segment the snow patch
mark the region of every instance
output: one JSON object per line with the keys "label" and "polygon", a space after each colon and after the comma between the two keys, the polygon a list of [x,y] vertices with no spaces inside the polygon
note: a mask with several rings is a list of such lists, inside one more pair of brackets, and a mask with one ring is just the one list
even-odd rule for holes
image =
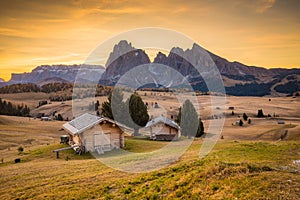
{"label": "snow patch", "polygon": [[247,75],[245,73],[239,70],[238,69],[238,73],[242,75]]}

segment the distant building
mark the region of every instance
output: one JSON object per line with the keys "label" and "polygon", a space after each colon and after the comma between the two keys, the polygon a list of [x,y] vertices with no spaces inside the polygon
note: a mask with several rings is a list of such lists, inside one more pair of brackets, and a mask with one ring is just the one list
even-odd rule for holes
{"label": "distant building", "polygon": [[41,121],[52,121],[52,118],[48,117],[41,117]]}
{"label": "distant building", "polygon": [[[91,114],[86,113],[82,115],[63,125],[64,130],[68,131],[69,137],[69,144],[81,149],[78,151],[95,152],[102,155],[105,151],[109,151],[113,149],[124,148],[124,130],[129,128],[110,119],[96,116]],[[120,128],[124,128],[123,130]]]}
{"label": "distant building", "polygon": [[282,121],[280,120],[276,122],[279,124],[285,124],[285,121]]}
{"label": "distant building", "polygon": [[180,128],[177,123],[163,116],[159,116],[159,117],[153,119],[146,124],[145,128],[148,129],[149,129],[150,135],[150,139],[155,140],[167,140],[165,141],[177,140],[180,136]]}
{"label": "distant building", "polygon": [[236,109],[232,106],[231,106],[227,109],[232,110]]}

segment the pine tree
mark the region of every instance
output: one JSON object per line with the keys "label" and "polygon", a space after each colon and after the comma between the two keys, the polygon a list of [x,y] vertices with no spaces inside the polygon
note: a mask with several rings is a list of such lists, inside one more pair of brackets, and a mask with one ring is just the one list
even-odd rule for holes
{"label": "pine tree", "polygon": [[242,120],[240,118],[239,122],[239,126],[243,126],[243,124],[244,124]]}
{"label": "pine tree", "polygon": [[193,105],[190,100],[186,100],[183,105],[181,110],[180,127],[181,125],[182,134],[187,137],[190,138],[194,136],[196,136],[199,124],[198,115]]}
{"label": "pine tree", "polygon": [[204,126],[202,121],[200,117],[199,119],[199,123],[196,136],[194,137],[201,137],[204,133]]}
{"label": "pine tree", "polygon": [[[124,123],[125,119],[124,118],[124,110],[125,105],[123,101],[123,94],[121,90],[121,89],[116,88],[109,94],[108,101],[102,103],[102,109],[101,107],[102,115],[102,116],[115,120],[119,122]],[[128,111],[127,112],[128,114]]]}
{"label": "pine tree", "polygon": [[56,120],[63,121],[63,118],[61,114],[58,114],[57,118],[58,119]]}
{"label": "pine tree", "polygon": [[243,113],[243,117],[244,121],[247,121],[248,117],[246,113]]}
{"label": "pine tree", "polygon": [[145,126],[149,119],[149,114],[148,116],[147,108],[143,101],[142,101],[141,97],[136,94],[132,94],[128,102],[129,108],[129,113],[131,118],[132,119],[128,121],[127,124],[134,129],[134,136],[140,135],[139,134],[139,130],[140,128]]}
{"label": "pine tree", "polygon": [[263,114],[263,110],[261,109],[260,109],[259,108],[257,116],[258,118],[262,118],[266,116]]}
{"label": "pine tree", "polygon": [[180,124],[181,116],[181,107],[179,107],[179,110],[177,118],[175,121],[177,124]]}
{"label": "pine tree", "polygon": [[129,113],[128,106],[126,107],[125,103],[123,101],[123,93],[121,89],[119,88],[115,88],[112,93],[111,100],[111,108],[113,117],[115,121],[125,124],[127,120],[125,120],[129,117]]}
{"label": "pine tree", "polygon": [[95,111],[98,111],[100,104],[98,99],[95,104]]}
{"label": "pine tree", "polygon": [[102,105],[102,109],[101,107],[102,112],[102,116],[105,117],[112,119],[114,119],[113,116],[111,108],[111,93],[108,98],[108,101],[103,102]]}

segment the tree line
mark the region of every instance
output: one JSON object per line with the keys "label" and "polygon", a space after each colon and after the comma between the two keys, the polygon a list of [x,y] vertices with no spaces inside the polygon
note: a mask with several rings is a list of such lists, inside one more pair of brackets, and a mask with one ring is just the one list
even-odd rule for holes
{"label": "tree line", "polygon": [[[18,84],[14,84],[5,86],[0,88],[0,94],[18,93],[33,92],[53,93],[63,91],[68,91],[73,92],[73,84],[71,83],[67,83],[53,82],[55,83],[50,83],[40,86],[37,85],[32,83]],[[89,92],[89,88],[94,94],[95,92],[95,96],[104,96],[108,95],[111,90],[111,87],[98,84],[95,86],[96,85],[86,84],[79,84],[81,85],[76,85],[76,88],[82,89],[83,92]]]}
{"label": "tree line", "polygon": [[69,83],[50,83],[40,86],[37,85],[32,83],[28,83],[24,84],[14,84],[5,86],[1,88],[0,89],[0,93],[3,94],[16,93],[35,92],[51,93],[52,92],[63,91],[74,88],[73,87],[73,84]]}
{"label": "tree line", "polygon": [[30,109],[26,106],[28,105],[21,104],[23,105],[14,105],[10,102],[3,100],[0,97],[0,114],[2,115],[17,116],[21,116],[25,117],[29,116],[30,112]]}

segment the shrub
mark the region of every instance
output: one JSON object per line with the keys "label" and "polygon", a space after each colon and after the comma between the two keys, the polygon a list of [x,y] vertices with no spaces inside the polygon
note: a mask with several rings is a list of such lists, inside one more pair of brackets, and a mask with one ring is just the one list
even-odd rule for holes
{"label": "shrub", "polygon": [[259,108],[257,116],[258,118],[262,118],[266,116],[263,114],[263,110],[261,109],[260,109]]}
{"label": "shrub", "polygon": [[131,187],[129,187],[125,189],[124,194],[130,194],[132,191]]}
{"label": "shrub", "polygon": [[58,119],[56,120],[63,121],[63,118],[61,114],[58,114],[57,118]]}
{"label": "shrub", "polygon": [[248,120],[248,124],[251,124],[251,119],[249,118]]}
{"label": "shrub", "polygon": [[216,191],[221,187],[219,185],[214,184],[212,187],[213,192],[214,191]]}
{"label": "shrub", "polygon": [[18,152],[21,153],[25,150],[24,149],[21,145],[19,148],[18,146]]}
{"label": "shrub", "polygon": [[41,101],[39,101],[39,103],[38,107],[40,107],[47,104],[48,102],[45,100]]}
{"label": "shrub", "polygon": [[243,113],[243,117],[244,121],[247,121],[248,117],[246,113]]}
{"label": "shrub", "polygon": [[241,119],[239,122],[239,126],[243,126],[243,121]]}
{"label": "shrub", "polygon": [[204,133],[204,126],[202,121],[200,117],[199,120],[199,122],[197,132],[195,137],[201,137]]}

